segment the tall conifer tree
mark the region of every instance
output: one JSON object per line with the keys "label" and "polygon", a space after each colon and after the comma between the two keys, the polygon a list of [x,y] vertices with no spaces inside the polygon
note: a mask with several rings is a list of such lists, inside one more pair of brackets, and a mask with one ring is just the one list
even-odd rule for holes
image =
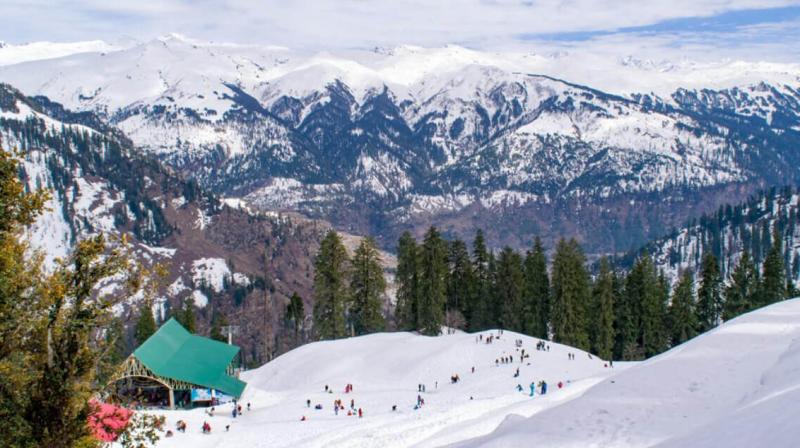
{"label": "tall conifer tree", "polygon": [[475,296],[472,302],[473,306],[469,322],[469,327],[471,331],[476,331],[488,328],[491,320],[491,298],[492,292],[491,275],[489,263],[489,253],[484,239],[483,232],[479,229],[476,234],[473,244],[473,251],[472,255],[473,261],[475,284]]}
{"label": "tall conifer tree", "polygon": [[698,290],[697,315],[701,333],[707,331],[718,325],[721,316],[722,306],[722,299],[721,288],[722,284],[718,262],[716,257],[711,252],[706,252],[702,260],[700,274],[700,286]]}
{"label": "tall conifer tree", "polygon": [[524,269],[521,255],[509,247],[505,247],[501,252],[497,263],[496,294],[499,311],[499,323],[502,328],[518,332],[523,331],[524,311],[524,303],[523,299],[524,289]]}
{"label": "tall conifer tree", "polygon": [[319,251],[315,261],[314,288],[314,324],[318,337],[323,340],[341,338],[347,336],[346,319],[345,314],[348,297],[347,284],[345,279],[348,262],[349,262],[346,250],[339,236],[334,230],[330,230],[321,243]]}
{"label": "tall conifer tree", "polygon": [[773,232],[772,242],[763,266],[762,286],[760,293],[760,297],[762,301],[762,305],[768,305],[785,299],[787,294],[787,283],[785,273],[785,267],[782,250],[782,240],[778,231]]}
{"label": "tall conifer tree", "polygon": [[532,336],[543,339],[548,339],[549,335],[548,327],[550,319],[550,287],[547,269],[547,259],[541,241],[537,236],[534,243],[533,249],[527,253],[525,261],[525,287],[524,298],[526,314],[525,321],[525,332]]}
{"label": "tall conifer tree", "polygon": [[430,227],[425,236],[421,251],[420,263],[419,306],[419,325],[418,330],[424,335],[439,335],[444,321],[444,308],[446,296],[447,258],[447,245],[435,227]]}
{"label": "tall conifer tree", "polygon": [[386,288],[386,283],[383,273],[383,269],[380,263],[380,256],[374,240],[370,237],[365,237],[360,243],[353,256],[351,273],[350,294],[352,306],[350,314],[351,321],[356,335],[361,335],[381,331],[385,328],[385,322],[382,312],[382,301]]}
{"label": "tall conifer tree", "polygon": [[142,344],[151,336],[156,332],[157,328],[156,322],[152,310],[150,300],[143,300],[139,307],[139,317],[136,323],[135,328],[134,336],[138,345]]}
{"label": "tall conifer tree", "polygon": [[579,244],[573,239],[567,241],[563,239],[558,242],[553,262],[552,275],[552,322],[555,341],[586,350],[590,349],[589,344],[587,314],[587,306],[591,295],[588,272],[585,267],[585,258]]}
{"label": "tall conifer tree", "polygon": [[604,359],[611,359],[613,355],[614,337],[614,273],[611,268],[610,263],[605,256],[600,263],[599,273],[593,288],[592,308],[592,318],[590,328],[591,332],[590,337],[593,351],[599,356]]}
{"label": "tall conifer tree", "polygon": [[672,294],[672,298],[669,309],[669,319],[672,345],[678,345],[696,336],[698,325],[695,306],[694,280],[691,271],[685,270],[681,274]]}
{"label": "tall conifer tree", "polygon": [[[465,322],[469,321],[471,316],[475,294],[475,283],[470,255],[466,245],[462,240],[457,239],[450,244],[449,259],[449,272],[446,304],[447,314],[452,316],[458,313]],[[448,325],[455,325],[455,322],[448,322]]]}
{"label": "tall conifer tree", "polygon": [[398,260],[396,276],[397,289],[396,298],[396,309],[395,313],[398,330],[413,330],[418,328],[418,319],[417,315],[419,295],[419,259],[417,243],[409,232],[404,232],[399,239],[398,248]]}
{"label": "tall conifer tree", "polygon": [[752,261],[748,252],[744,251],[738,263],[731,276],[730,284],[725,288],[724,297],[723,313],[722,317],[724,321],[730,320],[752,309],[756,305],[758,290],[758,277],[755,265]]}

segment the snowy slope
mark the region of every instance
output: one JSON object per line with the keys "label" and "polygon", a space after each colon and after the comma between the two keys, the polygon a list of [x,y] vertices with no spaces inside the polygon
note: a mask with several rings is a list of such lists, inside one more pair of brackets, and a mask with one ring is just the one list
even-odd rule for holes
{"label": "snowy slope", "polygon": [[527,419],[511,422],[489,435],[458,445],[465,447],[507,447],[530,446],[566,447],[758,447],[796,447],[800,429],[796,423],[800,415],[800,299],[794,299],[746,314],[674,349],[605,380],[588,391],[580,398]]}
{"label": "snowy slope", "polygon": [[51,59],[58,58],[80,53],[95,53],[115,51],[121,49],[119,46],[109,44],[98,40],[93,41],[73,42],[64,43],[58,42],[35,42],[16,45],[0,42],[0,66],[9,65],[38,60]]}
{"label": "snowy slope", "polygon": [[[200,410],[167,412],[169,428],[180,418],[189,421],[189,431],[163,440],[159,447],[216,447],[237,446],[260,447],[382,447],[439,446],[490,432],[511,413],[527,416],[578,396],[587,388],[622,367],[607,368],[602,360],[589,358],[588,354],[553,342],[549,352],[535,351],[536,339],[507,331],[491,344],[476,341],[477,335],[460,333],[436,337],[426,337],[408,333],[377,334],[341,340],[312,343],[298,348],[243,376],[248,383],[241,402],[251,402],[253,410],[236,419],[231,419],[229,406],[219,407],[219,415],[209,418]],[[334,416],[332,402],[340,397],[349,409],[350,398],[365,412],[364,418],[349,417],[343,412]],[[543,379],[550,384],[547,396],[528,397],[528,383]],[[420,382],[426,385],[425,404],[420,410],[413,410]],[[524,349],[532,356],[521,364],[515,339],[522,339]],[[205,418],[214,428],[211,436],[202,435],[199,428]],[[513,354],[516,362],[495,366],[495,359]],[[322,410],[306,409],[305,399],[324,405]],[[347,383],[354,384],[354,392],[346,394],[342,391]],[[458,384],[450,384],[450,377],[456,373],[462,378]],[[558,381],[569,382],[562,390],[557,387]],[[325,394],[325,385],[329,385],[335,393]],[[521,393],[515,390],[518,383],[526,389]],[[575,353],[576,360],[568,360],[568,352]],[[513,377],[516,368],[520,368],[520,378]],[[231,424],[230,432],[223,432],[226,424]],[[486,331],[483,337],[499,333]],[[397,412],[390,411],[397,404]]]}

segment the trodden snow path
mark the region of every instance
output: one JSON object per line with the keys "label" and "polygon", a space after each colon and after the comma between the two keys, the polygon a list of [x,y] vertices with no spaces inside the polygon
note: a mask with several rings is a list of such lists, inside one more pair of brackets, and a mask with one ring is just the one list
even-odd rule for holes
{"label": "trodden snow path", "polygon": [[[511,332],[485,331],[481,342],[476,334],[457,333],[432,338],[409,333],[387,333],[309,344],[294,350],[257,369],[242,374],[248,385],[240,404],[251,403],[252,410],[233,420],[230,405],[218,406],[214,417],[207,416],[202,409],[165,412],[168,428],[173,430],[179,418],[188,422],[187,431],[161,441],[158,447],[380,447],[439,446],[489,434],[511,414],[525,417],[578,397],[593,385],[625,367],[618,365],[612,369],[606,362],[574,348],[548,342],[550,351],[536,350],[537,339]],[[347,416],[347,410],[334,414],[333,401],[340,398],[348,410],[353,398],[356,410],[362,409],[365,417]],[[529,384],[542,380],[548,383],[548,395],[529,397]],[[212,425],[211,435],[203,435],[200,429],[204,420]],[[496,365],[495,360],[513,355],[513,362]],[[418,394],[426,401],[423,407],[414,410]],[[484,341],[488,335],[500,336],[489,345]],[[344,393],[345,384],[354,384],[354,392]],[[520,363],[521,349],[531,356]],[[450,384],[451,375],[460,376],[459,383]],[[426,392],[418,393],[418,384],[425,384]],[[315,404],[322,404],[323,410],[314,410]],[[334,392],[325,394],[326,384]],[[575,360],[568,359],[568,353],[574,353]],[[516,340],[522,340],[521,348],[516,346]],[[518,384],[524,389],[521,393],[515,388]],[[306,407],[306,400],[311,400],[311,408]],[[513,377],[519,367],[520,377]]]}
{"label": "trodden snow path", "polygon": [[800,447],[800,312],[800,299],[792,299],[746,314],[667,352],[606,379],[589,390],[579,398],[524,419],[517,419],[502,426],[492,433],[457,445],[461,447],[517,447],[522,446],[571,447],[658,447],[662,448],[739,447]]}

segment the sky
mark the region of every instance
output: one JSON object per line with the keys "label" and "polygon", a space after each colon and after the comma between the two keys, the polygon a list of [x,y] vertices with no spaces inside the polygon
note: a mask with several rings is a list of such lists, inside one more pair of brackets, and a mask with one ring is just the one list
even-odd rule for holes
{"label": "sky", "polygon": [[14,44],[45,40],[61,42],[100,39],[113,43],[148,40],[172,32],[207,41],[281,45],[297,49],[328,50],[408,44],[426,46],[453,44],[479,49],[512,49],[534,47],[555,51],[579,48],[600,52],[633,54],[644,57],[675,56],[733,58],[800,62],[800,0],[259,0],[3,0],[0,5],[0,39]]}

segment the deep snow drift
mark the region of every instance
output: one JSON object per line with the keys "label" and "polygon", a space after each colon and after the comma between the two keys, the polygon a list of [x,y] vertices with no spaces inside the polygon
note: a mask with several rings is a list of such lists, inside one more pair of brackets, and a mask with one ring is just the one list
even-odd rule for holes
{"label": "deep snow drift", "polygon": [[527,446],[572,447],[797,447],[800,436],[800,299],[793,299],[747,314],[666,353],[619,373],[595,386],[578,399],[527,418],[509,422],[488,436],[458,445],[465,447],[512,447]]}
{"label": "deep snow drift", "polygon": [[[309,344],[292,351],[257,369],[242,375],[249,384],[240,402],[252,404],[252,410],[233,420],[230,405],[219,406],[214,417],[208,417],[202,410],[166,412],[168,428],[174,429],[176,420],[183,419],[188,422],[188,431],[163,440],[159,447],[375,447],[440,446],[487,434],[493,430],[511,413],[526,416],[573,398],[622,367],[606,367],[606,363],[584,352],[551,342],[549,351],[536,351],[537,339],[506,331],[490,344],[485,343],[486,336],[500,332],[482,332],[485,341],[476,341],[479,335],[459,333],[437,337],[426,337],[408,333],[389,333]],[[332,403],[341,398],[346,408],[350,409],[350,399],[364,412],[364,417],[347,416],[347,410],[335,416]],[[529,397],[529,384],[542,379],[548,383],[548,395]],[[426,404],[414,411],[419,384],[425,384],[427,392],[421,394]],[[212,425],[212,435],[200,434],[204,419]],[[513,362],[496,366],[494,361],[503,356],[513,356]],[[521,362],[516,339],[531,357]],[[457,384],[450,384],[450,376],[458,374],[461,379]],[[352,383],[355,391],[345,394],[344,387]],[[313,409],[317,402],[323,406],[322,410]],[[327,384],[334,393],[323,392]],[[568,360],[568,353],[574,353],[575,360]],[[520,372],[519,378],[513,378],[517,367]],[[306,399],[312,400],[311,408],[306,407]],[[523,387],[522,393],[516,389],[517,383]]]}

